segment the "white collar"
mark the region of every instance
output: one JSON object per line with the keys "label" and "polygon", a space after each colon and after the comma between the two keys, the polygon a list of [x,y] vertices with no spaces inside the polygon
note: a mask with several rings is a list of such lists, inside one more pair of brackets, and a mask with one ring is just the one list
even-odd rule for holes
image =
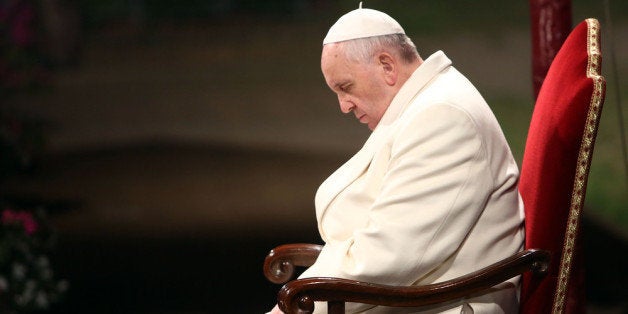
{"label": "white collar", "polygon": [[437,75],[452,64],[451,60],[440,50],[430,56],[417,68],[400,89],[391,102],[379,123],[376,129],[382,126],[387,126],[395,122],[400,115],[415,96]]}

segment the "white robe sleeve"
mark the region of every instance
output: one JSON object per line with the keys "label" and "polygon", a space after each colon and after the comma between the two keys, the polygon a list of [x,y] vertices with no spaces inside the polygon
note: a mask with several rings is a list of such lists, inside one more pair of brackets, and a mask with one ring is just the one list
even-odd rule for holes
{"label": "white robe sleeve", "polygon": [[[368,212],[368,222],[364,228],[354,230],[352,236],[344,241],[326,244],[315,264],[304,272],[301,277],[335,277],[394,285],[409,285],[417,283],[445,264],[461,245],[481,214],[493,184],[492,175],[488,166],[488,154],[473,120],[464,110],[446,104],[430,105],[407,121],[406,125],[400,127],[391,145],[389,162],[379,192]],[[317,305],[317,313],[321,310]]]}

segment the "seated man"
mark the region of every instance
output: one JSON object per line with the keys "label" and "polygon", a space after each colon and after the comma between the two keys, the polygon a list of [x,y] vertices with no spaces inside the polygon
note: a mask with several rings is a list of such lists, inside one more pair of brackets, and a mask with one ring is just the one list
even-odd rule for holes
{"label": "seated man", "polygon": [[[439,51],[423,60],[401,26],[390,16],[375,10],[359,8],[344,15],[331,27],[323,42],[321,67],[327,84],[337,96],[342,112],[353,115],[373,131],[361,150],[322,183],[315,197],[316,213],[320,234],[325,243],[317,261],[299,277],[336,277],[390,285],[422,285],[444,281],[473,271],[509,256],[523,249],[524,237],[524,218],[523,205],[517,188],[518,168],[499,125],[490,108],[477,90],[453,65],[443,52]],[[465,300],[427,308],[396,308],[348,303],[346,309],[350,313],[517,313],[519,277],[495,286],[488,292],[471,296]],[[317,303],[315,313],[325,313],[326,307]],[[272,313],[282,313],[276,306]]]}

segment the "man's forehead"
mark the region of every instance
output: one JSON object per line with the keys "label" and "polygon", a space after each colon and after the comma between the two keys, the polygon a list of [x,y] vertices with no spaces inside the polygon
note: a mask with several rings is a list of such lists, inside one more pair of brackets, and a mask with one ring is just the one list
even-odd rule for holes
{"label": "man's forehead", "polygon": [[323,51],[321,55],[321,67],[322,69],[334,67],[339,65],[344,62],[343,58],[344,54],[342,54],[340,50],[335,45],[331,46],[326,44],[323,48]]}
{"label": "man's forehead", "polygon": [[352,82],[352,72],[347,68],[336,62],[329,62],[325,65],[323,65],[322,70],[325,79],[328,85],[333,89],[337,88]]}
{"label": "man's forehead", "polygon": [[329,44],[323,45],[322,52],[322,57],[338,57],[342,52],[342,45],[338,43],[331,43],[333,44]]}

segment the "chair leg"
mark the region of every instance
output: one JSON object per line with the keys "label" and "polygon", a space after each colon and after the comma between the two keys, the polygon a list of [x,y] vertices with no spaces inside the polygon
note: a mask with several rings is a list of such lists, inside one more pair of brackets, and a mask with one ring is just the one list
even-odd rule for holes
{"label": "chair leg", "polygon": [[345,312],[345,302],[343,301],[328,301],[328,314],[344,314]]}

